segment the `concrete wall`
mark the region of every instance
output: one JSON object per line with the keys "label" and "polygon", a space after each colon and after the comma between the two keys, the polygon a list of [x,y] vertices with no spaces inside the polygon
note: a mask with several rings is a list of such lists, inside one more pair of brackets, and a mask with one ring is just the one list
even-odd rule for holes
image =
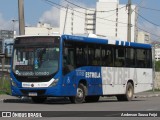
{"label": "concrete wall", "polygon": [[160,89],[160,72],[156,72],[155,75],[155,87],[156,89]]}

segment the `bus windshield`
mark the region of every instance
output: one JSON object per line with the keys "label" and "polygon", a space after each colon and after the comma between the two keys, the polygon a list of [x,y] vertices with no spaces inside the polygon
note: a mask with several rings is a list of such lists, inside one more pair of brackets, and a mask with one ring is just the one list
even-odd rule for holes
{"label": "bus windshield", "polygon": [[[28,43],[20,44],[24,42],[18,42],[17,41],[17,45],[15,41],[15,43],[13,57],[13,71],[16,75],[21,76],[48,76],[57,72],[58,71],[59,55],[59,47],[58,42],[55,43],[53,42],[49,44],[49,41],[47,44],[47,38],[43,45],[42,44],[42,40],[41,42],[37,41],[37,42],[34,46],[34,42],[37,40],[35,38],[33,43],[26,44]],[[43,39],[45,40],[44,37]],[[20,40],[22,41],[22,39]]]}

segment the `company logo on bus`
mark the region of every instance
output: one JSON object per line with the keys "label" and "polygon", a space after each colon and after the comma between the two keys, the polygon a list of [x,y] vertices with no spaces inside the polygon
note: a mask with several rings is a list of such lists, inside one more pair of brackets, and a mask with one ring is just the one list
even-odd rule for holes
{"label": "company logo on bus", "polygon": [[101,76],[100,72],[86,72],[85,75],[86,78],[100,78]]}

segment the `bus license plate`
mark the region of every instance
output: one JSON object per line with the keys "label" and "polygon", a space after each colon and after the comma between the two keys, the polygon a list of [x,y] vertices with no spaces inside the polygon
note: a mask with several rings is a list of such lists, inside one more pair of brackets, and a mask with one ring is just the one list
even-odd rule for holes
{"label": "bus license plate", "polygon": [[37,93],[35,92],[29,92],[29,96],[37,96]]}

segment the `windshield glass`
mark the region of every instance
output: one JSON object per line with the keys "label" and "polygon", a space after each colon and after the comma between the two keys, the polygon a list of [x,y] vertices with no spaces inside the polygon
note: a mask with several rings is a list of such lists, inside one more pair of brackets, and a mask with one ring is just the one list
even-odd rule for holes
{"label": "windshield glass", "polygon": [[47,76],[53,74],[58,71],[59,55],[59,45],[49,44],[51,45],[45,45],[45,42],[44,45],[38,45],[38,42],[37,45],[32,45],[34,46],[28,45],[19,45],[14,47],[13,65],[13,71],[16,75],[21,76]]}

